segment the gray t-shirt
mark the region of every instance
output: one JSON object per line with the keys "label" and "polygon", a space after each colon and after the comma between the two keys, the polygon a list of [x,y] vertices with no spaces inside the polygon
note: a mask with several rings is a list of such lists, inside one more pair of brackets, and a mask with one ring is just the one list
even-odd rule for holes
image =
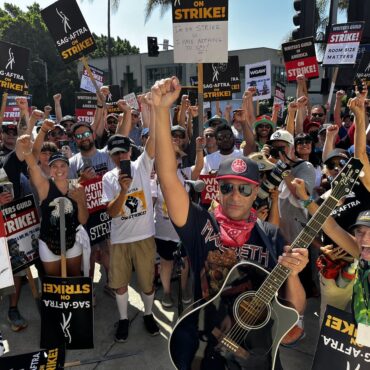
{"label": "gray t-shirt", "polygon": [[78,178],[80,172],[84,167],[91,166],[93,167],[97,175],[102,176],[108,171],[112,170],[115,166],[110,157],[106,147],[102,149],[97,149],[96,153],[93,156],[87,157],[82,156],[81,153],[77,153],[69,159],[70,166],[69,171],[69,178],[74,179]]}
{"label": "gray t-shirt", "polygon": [[[298,198],[297,198],[292,194],[284,181],[282,181],[279,187],[279,203],[280,229],[285,239],[289,244],[293,242],[308,221],[308,214],[307,209],[304,208]],[[299,178],[305,181],[306,189],[309,194],[312,194],[314,189],[316,176],[314,166],[309,162],[303,161],[293,168],[291,172],[295,178]]]}

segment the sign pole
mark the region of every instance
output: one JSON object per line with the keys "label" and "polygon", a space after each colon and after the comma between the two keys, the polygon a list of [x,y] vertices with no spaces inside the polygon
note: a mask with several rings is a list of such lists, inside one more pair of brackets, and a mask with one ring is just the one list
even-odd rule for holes
{"label": "sign pole", "polygon": [[198,136],[201,137],[203,136],[204,115],[203,106],[203,65],[202,63],[198,63]]}
{"label": "sign pole", "polygon": [[327,104],[328,104],[327,118],[327,122],[330,121],[330,108],[333,95],[334,89],[336,82],[337,77],[339,68],[337,67],[336,66],[333,70],[333,72],[331,82],[330,90],[329,92]]}
{"label": "sign pole", "polygon": [[59,198],[60,221],[60,233],[61,253],[61,275],[62,279],[67,277],[66,260],[66,259],[65,230],[65,200],[62,196],[61,198]]}
{"label": "sign pole", "polygon": [[0,128],[1,126],[4,118],[4,114],[6,107],[7,100],[8,96],[8,93],[6,92],[4,92],[2,96],[2,99],[0,113]]}

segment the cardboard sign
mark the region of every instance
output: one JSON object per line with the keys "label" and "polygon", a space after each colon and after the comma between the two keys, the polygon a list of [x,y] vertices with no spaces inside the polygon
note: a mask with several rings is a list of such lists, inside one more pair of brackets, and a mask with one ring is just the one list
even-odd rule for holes
{"label": "cardboard sign", "polygon": [[110,113],[117,113],[117,114],[121,113],[121,112],[116,103],[121,97],[120,89],[119,85],[109,85],[109,90],[110,92],[106,100],[107,112]]}
{"label": "cardboard sign", "polygon": [[3,370],[22,370],[26,369],[39,370],[58,370],[64,368],[65,354],[65,350],[61,348],[55,348],[47,350],[43,350],[12,356],[0,357],[0,368]]}
{"label": "cardboard sign", "polygon": [[199,178],[200,180],[204,181],[206,185],[204,189],[201,194],[201,203],[204,204],[209,204],[214,200],[218,200],[218,183],[216,180],[216,175],[200,175]]}
{"label": "cardboard sign", "polygon": [[253,101],[263,100],[271,98],[271,64],[270,60],[261,62],[247,65],[245,65],[245,87],[246,91],[250,86],[255,86],[257,90],[256,91],[256,95],[253,96]]}
{"label": "cardboard sign", "polygon": [[22,270],[35,262],[36,259],[39,258],[38,251],[38,239],[40,228],[40,222],[33,195],[32,194],[23,198],[17,199],[1,207],[1,209],[10,256],[12,268],[14,273]]}
{"label": "cardboard sign", "polygon": [[228,57],[228,0],[204,0],[200,1],[186,0],[173,0],[172,5],[173,32],[174,52],[174,63],[227,63]]}
{"label": "cardboard sign", "polygon": [[279,117],[282,118],[283,118],[283,114],[285,105],[285,94],[286,88],[285,84],[282,83],[277,81],[276,83],[274,100],[274,104],[279,104],[280,106]]}
{"label": "cardboard sign", "polygon": [[86,197],[87,201],[87,206],[89,213],[89,218],[86,227],[88,233],[90,238],[91,245],[98,243],[110,237],[111,218],[106,211],[106,205],[101,203],[102,191],[102,177],[98,177],[84,182],[82,184],[85,188]]}
{"label": "cardboard sign", "polygon": [[96,49],[95,42],[83,16],[77,4],[76,0],[59,0],[41,11],[42,17],[55,42],[62,59],[66,63],[68,63],[92,52]]}
{"label": "cardboard sign", "polygon": [[82,121],[87,122],[91,124],[93,121],[96,108],[97,99],[96,95],[92,93],[88,93],[76,92],[75,95],[75,116],[78,121]]}
{"label": "cardboard sign", "polygon": [[370,52],[365,52],[367,53],[363,53],[363,55],[358,67],[356,74],[356,78],[358,79],[365,80],[368,82],[370,81]]}
{"label": "cardboard sign", "polygon": [[123,97],[126,102],[127,102],[130,107],[135,109],[138,110],[139,110],[139,106],[135,93],[131,93],[127,95],[126,95]]}
{"label": "cardboard sign", "polygon": [[[83,71],[81,78],[80,88],[87,91],[94,93],[96,92],[95,86],[93,84],[91,80],[85,67],[84,66]],[[91,71],[94,77],[96,84],[99,88],[103,86],[103,83],[104,71],[90,65],[89,66]]]}
{"label": "cardboard sign", "polygon": [[296,81],[296,76],[300,74],[304,75],[307,79],[311,79],[319,77],[319,73],[318,62],[317,62],[313,37],[311,37],[282,44],[282,48],[287,76],[288,82]]}
{"label": "cardboard sign", "polygon": [[312,370],[332,369],[341,370],[347,370],[351,369],[356,370],[369,368],[370,358],[370,348],[357,345],[356,341],[357,331],[356,326],[352,314],[338,309],[331,306],[327,306],[314,359]]}
{"label": "cardboard sign", "polygon": [[60,277],[43,277],[42,282],[41,315],[41,348],[49,348],[62,347],[65,345],[67,349],[82,349],[93,348],[93,317],[92,294],[92,280],[88,277],[58,278]]}
{"label": "cardboard sign", "polygon": [[[20,111],[17,105],[16,100],[17,95],[8,95],[5,109],[4,114],[4,121],[11,121],[18,120],[20,117]],[[27,95],[26,97],[28,102],[29,112],[31,115],[32,95]]]}
{"label": "cardboard sign", "polygon": [[27,70],[29,62],[29,49],[17,45],[2,41],[0,41],[0,91],[10,92],[19,95],[23,95],[24,91],[26,90],[25,85],[27,81]]}
{"label": "cardboard sign", "polygon": [[336,24],[331,26],[328,41],[323,60],[323,65],[346,65],[355,63],[363,30],[364,22],[352,22],[354,23]]}
{"label": "cardboard sign", "polygon": [[228,100],[232,99],[232,92],[240,92],[240,82],[239,63],[238,56],[230,56],[228,59],[228,63],[213,63],[209,64],[207,63],[203,65],[204,82],[203,86],[204,96],[204,100],[208,101],[219,100]]}

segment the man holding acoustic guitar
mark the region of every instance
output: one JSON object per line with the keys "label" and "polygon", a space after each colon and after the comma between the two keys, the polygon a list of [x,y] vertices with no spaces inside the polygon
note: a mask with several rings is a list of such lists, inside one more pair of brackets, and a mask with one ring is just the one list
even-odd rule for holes
{"label": "man holding acoustic guitar", "polygon": [[[151,91],[155,113],[156,135],[156,167],[161,187],[171,219],[186,249],[194,276],[194,295],[196,303],[184,313],[181,320],[175,327],[170,339],[170,356],[175,366],[180,369],[201,368],[224,369],[225,367],[239,369],[282,369],[277,349],[283,335],[297,322],[297,312],[304,312],[306,297],[298,275],[308,263],[307,248],[289,248],[275,226],[258,220],[252,205],[257,195],[259,183],[258,165],[246,157],[228,159],[221,163],[218,173],[219,203],[211,213],[191,202],[187,193],[176,175],[177,165],[171,139],[169,110],[178,97],[181,89],[178,79],[174,77],[156,82]],[[296,310],[280,305],[274,290]]]}

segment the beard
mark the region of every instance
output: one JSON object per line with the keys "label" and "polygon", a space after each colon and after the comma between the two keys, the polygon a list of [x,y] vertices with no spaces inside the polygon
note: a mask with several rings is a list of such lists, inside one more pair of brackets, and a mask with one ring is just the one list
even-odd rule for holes
{"label": "beard", "polygon": [[84,141],[80,143],[79,142],[78,148],[82,151],[87,151],[93,148],[95,144],[94,143],[93,141]]}

